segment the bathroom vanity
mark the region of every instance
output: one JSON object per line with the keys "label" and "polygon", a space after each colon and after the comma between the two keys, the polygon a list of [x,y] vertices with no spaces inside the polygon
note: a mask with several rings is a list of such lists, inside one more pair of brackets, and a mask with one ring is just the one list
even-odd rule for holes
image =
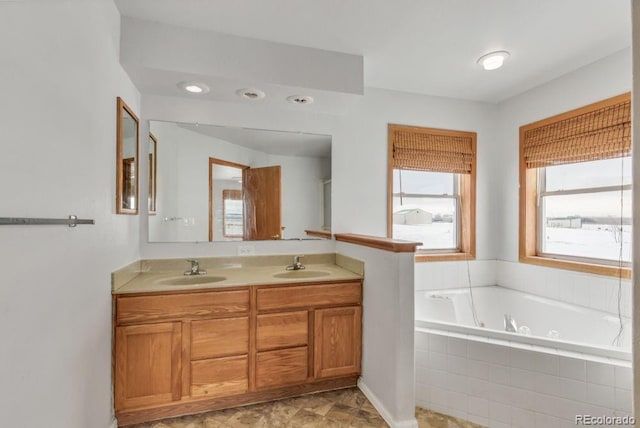
{"label": "bathroom vanity", "polygon": [[[114,386],[116,415],[120,426],[173,416],[200,412],[355,385],[360,371],[363,266],[359,262],[336,255],[313,256],[304,271],[285,271],[289,256],[200,260],[208,274],[194,277],[183,276],[176,266],[188,267],[183,261],[142,261],[126,283],[116,288],[117,277],[114,273]],[[339,266],[335,262],[348,266],[351,270]]]}

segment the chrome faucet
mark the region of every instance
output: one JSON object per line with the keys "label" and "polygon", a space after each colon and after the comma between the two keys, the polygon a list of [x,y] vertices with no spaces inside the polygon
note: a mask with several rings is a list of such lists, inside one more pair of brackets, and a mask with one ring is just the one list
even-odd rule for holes
{"label": "chrome faucet", "polygon": [[508,314],[504,314],[504,321],[505,331],[510,332],[518,332],[516,321]]}
{"label": "chrome faucet", "polygon": [[301,258],[305,257],[302,255],[295,255],[293,259],[293,264],[289,266],[286,267],[286,270],[300,270],[305,269],[305,266],[300,262],[300,258]]}
{"label": "chrome faucet", "polygon": [[199,261],[194,259],[195,260],[188,260],[186,261],[191,263],[191,267],[190,270],[184,272],[185,277],[186,276],[197,275],[203,275],[207,273],[206,271],[202,270],[200,270],[199,265]]}

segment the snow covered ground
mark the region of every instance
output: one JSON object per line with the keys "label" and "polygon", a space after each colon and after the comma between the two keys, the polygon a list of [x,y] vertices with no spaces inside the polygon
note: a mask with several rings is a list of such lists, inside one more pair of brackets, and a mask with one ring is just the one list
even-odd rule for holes
{"label": "snow covered ground", "polygon": [[[558,228],[546,228],[543,246],[543,253],[603,259],[618,261],[620,254],[620,234],[613,231],[617,226],[601,224],[583,224],[582,229]],[[451,249],[456,247],[456,241],[453,223],[435,222],[431,224],[419,225],[393,225],[393,238],[421,242],[420,249]],[[631,226],[624,225],[622,235],[622,262],[629,262],[631,258]]]}
{"label": "snow covered ground", "polygon": [[[620,233],[615,232],[620,226],[600,224],[583,224],[581,229],[559,228],[546,228],[543,246],[543,252],[550,254],[562,254],[574,256],[604,259],[618,261],[620,257]],[[622,260],[628,263],[631,259],[631,226],[625,225],[622,232]]]}
{"label": "snow covered ground", "polygon": [[421,242],[424,244],[418,249],[455,249],[456,245],[456,241],[454,227],[454,223],[437,222],[421,225],[405,225],[393,224],[393,238],[398,239],[407,240],[416,242]]}

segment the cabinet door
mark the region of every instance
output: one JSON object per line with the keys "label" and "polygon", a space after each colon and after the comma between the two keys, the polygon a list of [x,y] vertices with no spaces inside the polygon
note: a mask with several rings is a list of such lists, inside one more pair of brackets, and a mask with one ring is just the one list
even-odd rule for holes
{"label": "cabinet door", "polygon": [[116,328],[115,357],[115,404],[116,410],[129,409],[152,405],[167,403],[181,399],[181,322],[168,322],[167,323],[125,326]]}
{"label": "cabinet door", "polygon": [[360,370],[361,358],[361,307],[356,305],[351,307],[320,309],[315,311],[314,322],[314,373],[316,378],[322,378],[354,374],[358,374]]}

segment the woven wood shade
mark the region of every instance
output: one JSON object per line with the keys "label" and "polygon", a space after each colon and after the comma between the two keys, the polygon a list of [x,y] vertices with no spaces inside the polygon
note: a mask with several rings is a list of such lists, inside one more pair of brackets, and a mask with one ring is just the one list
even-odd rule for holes
{"label": "woven wood shade", "polygon": [[580,110],[576,115],[568,114],[558,116],[558,120],[549,119],[541,122],[541,126],[530,125],[522,128],[523,155],[526,168],[537,168],[561,164],[573,163],[628,156],[631,152],[631,103],[628,96],[625,100],[593,109]]}
{"label": "woven wood shade", "polygon": [[403,127],[398,126],[391,129],[392,149],[392,168],[414,170],[455,173],[471,174],[474,162],[475,152],[475,133],[450,131],[425,128]]}

